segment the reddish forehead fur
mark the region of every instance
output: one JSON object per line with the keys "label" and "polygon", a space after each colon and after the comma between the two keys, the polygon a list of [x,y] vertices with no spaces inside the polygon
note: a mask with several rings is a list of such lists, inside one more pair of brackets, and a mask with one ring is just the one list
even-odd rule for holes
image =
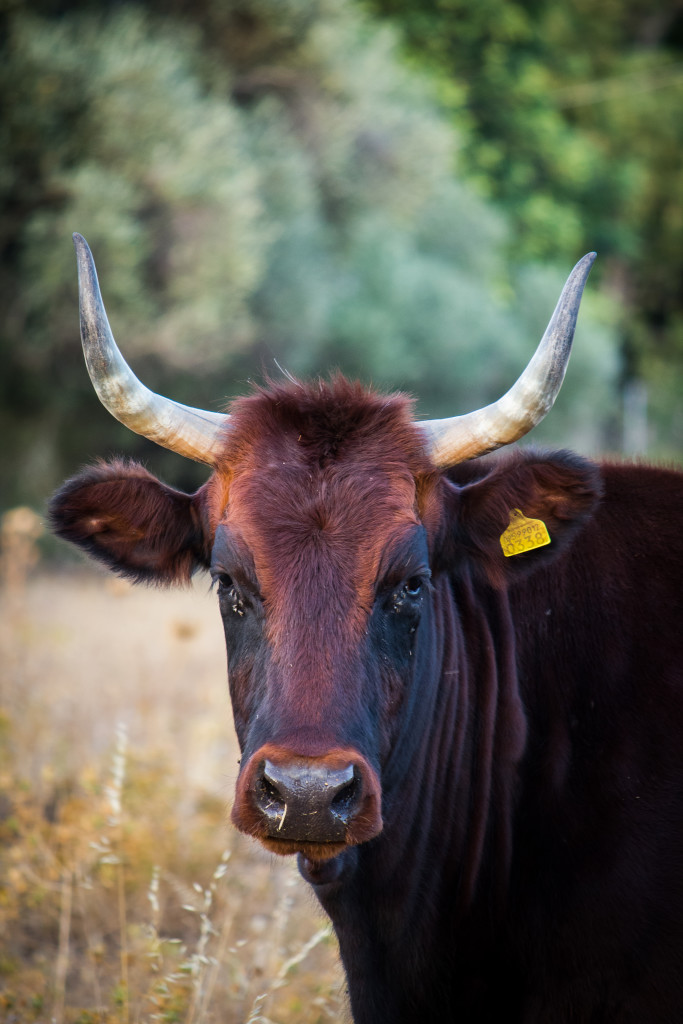
{"label": "reddish forehead fur", "polygon": [[423,440],[413,421],[411,400],[402,394],[382,395],[337,375],[329,381],[269,383],[268,388],[258,388],[252,395],[237,399],[230,408],[231,421],[218,471],[213,478],[208,496],[211,525],[215,529],[226,508],[231,484],[240,473],[261,468],[271,473],[286,462],[289,473],[297,470],[312,472],[343,463],[356,475],[378,467],[388,475],[411,477],[415,483],[420,515],[424,514],[430,482],[437,477],[425,451]]}

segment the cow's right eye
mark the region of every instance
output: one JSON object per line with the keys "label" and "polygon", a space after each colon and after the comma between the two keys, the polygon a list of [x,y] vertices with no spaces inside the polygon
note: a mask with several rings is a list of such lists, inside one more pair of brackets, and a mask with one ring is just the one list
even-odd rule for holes
{"label": "cow's right eye", "polygon": [[215,575],[214,580],[217,584],[217,589],[220,605],[223,612],[230,611],[239,617],[243,617],[245,613],[245,603],[240,591],[229,574],[223,573]]}

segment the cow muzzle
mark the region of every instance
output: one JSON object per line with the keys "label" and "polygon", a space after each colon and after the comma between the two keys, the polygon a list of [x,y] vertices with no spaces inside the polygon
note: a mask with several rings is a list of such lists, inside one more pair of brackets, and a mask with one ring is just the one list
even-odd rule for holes
{"label": "cow muzzle", "polygon": [[307,756],[267,744],[251,757],[240,775],[232,815],[233,822],[241,830],[256,837],[270,850],[284,854],[299,852],[322,859],[336,855],[345,847],[366,841],[379,833],[382,827],[380,786],[376,773],[358,751],[337,749],[320,756]]}

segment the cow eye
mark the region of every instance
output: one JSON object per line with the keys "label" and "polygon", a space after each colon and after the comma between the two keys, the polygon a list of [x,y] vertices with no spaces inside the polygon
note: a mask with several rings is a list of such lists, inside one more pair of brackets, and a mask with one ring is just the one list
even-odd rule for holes
{"label": "cow eye", "polygon": [[407,596],[413,598],[417,597],[421,593],[423,585],[423,581],[421,577],[415,576],[408,579],[403,586],[403,593]]}
{"label": "cow eye", "polygon": [[245,613],[245,604],[242,595],[229,574],[225,573],[219,573],[214,576],[214,582],[217,583],[217,588],[219,600],[223,614],[227,610],[240,617],[243,617]]}
{"label": "cow eye", "polygon": [[423,591],[425,585],[425,581],[424,577],[416,575],[408,578],[393,592],[391,604],[392,610],[397,613],[414,613],[418,610],[419,604],[419,599]]}

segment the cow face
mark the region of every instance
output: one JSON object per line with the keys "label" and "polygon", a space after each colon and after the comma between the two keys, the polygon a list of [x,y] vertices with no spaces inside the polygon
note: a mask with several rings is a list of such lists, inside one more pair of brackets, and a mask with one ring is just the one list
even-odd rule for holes
{"label": "cow face", "polygon": [[[557,554],[595,502],[595,489],[589,466],[571,457],[523,457],[462,473],[459,483],[433,470],[405,399],[383,397],[340,379],[328,385],[275,387],[235,403],[219,467],[194,497],[171,490],[141,468],[118,463],[97,466],[66,484],[53,500],[51,514],[56,531],[127,577],[162,583],[183,582],[198,567],[208,568],[214,582],[226,637],[231,695],[242,758],[232,816],[235,824],[277,853],[299,852],[318,862],[377,835],[382,827],[382,770],[393,747],[407,693],[413,684],[420,646],[434,643],[429,624],[434,582],[443,571],[477,574],[485,585],[504,586],[509,575]],[[512,507],[546,520],[554,543],[532,562],[503,559],[499,539]]]}
{"label": "cow face", "polygon": [[411,668],[412,652],[430,578],[427,534],[419,506],[418,483],[431,471],[404,401],[379,399],[341,380],[306,396],[291,389],[280,389],[237,404],[226,448],[225,490],[213,512],[215,527],[211,572],[217,584],[226,637],[235,723],[244,755],[232,814],[234,823],[278,852],[302,851],[317,857],[333,855],[344,845],[369,840],[381,830],[380,766],[391,744],[392,727]]}

